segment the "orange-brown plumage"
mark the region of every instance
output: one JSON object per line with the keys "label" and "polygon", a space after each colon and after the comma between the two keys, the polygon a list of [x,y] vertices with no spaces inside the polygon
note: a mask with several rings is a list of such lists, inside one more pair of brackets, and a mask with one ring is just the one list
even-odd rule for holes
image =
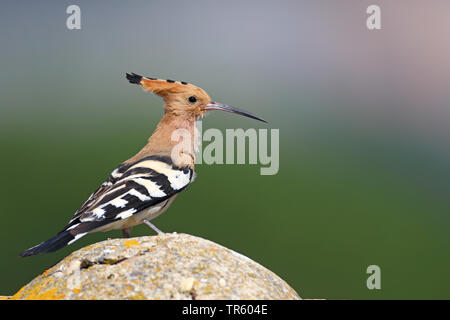
{"label": "orange-brown plumage", "polygon": [[172,157],[172,161],[179,166],[188,166],[194,169],[194,155],[195,121],[200,118],[206,113],[207,104],[211,102],[209,95],[202,89],[189,83],[176,81],[142,77],[134,75],[126,75],[130,82],[138,84],[148,91],[155,93],[164,99],[164,114],[156,129],[150,137],[146,146],[137,154],[125,162],[132,162],[141,157],[152,154],[157,154],[167,156],[171,156],[173,149],[180,141],[171,135],[178,130],[187,130],[191,139],[188,150],[185,157]]}
{"label": "orange-brown plumage", "polygon": [[[172,140],[172,134],[175,130],[184,129],[188,131],[192,139],[190,145],[191,152],[190,157],[182,157],[183,160],[177,159],[171,159],[178,165],[185,165],[194,168],[194,142],[195,121],[202,117],[209,110],[222,110],[236,113],[260,120],[265,122],[264,120],[244,111],[226,105],[214,103],[206,91],[192,84],[186,82],[143,77],[133,73],[127,75],[127,79],[132,83],[137,84],[145,89],[158,95],[164,99],[164,115],[151,137],[149,138],[148,143],[138,154],[127,161],[133,161],[138,158],[150,154],[155,154],[170,155],[173,147],[180,142]],[[194,102],[191,98],[195,98]]]}
{"label": "orange-brown plumage", "polygon": [[[194,121],[203,116],[206,111],[207,106],[211,101],[211,99],[207,93],[202,89],[194,85],[184,82],[141,77],[141,81],[135,83],[141,86],[146,90],[154,93],[160,96],[164,99],[164,103],[165,115],[176,117],[181,120]],[[197,101],[193,102],[188,101],[190,97],[195,97]]]}

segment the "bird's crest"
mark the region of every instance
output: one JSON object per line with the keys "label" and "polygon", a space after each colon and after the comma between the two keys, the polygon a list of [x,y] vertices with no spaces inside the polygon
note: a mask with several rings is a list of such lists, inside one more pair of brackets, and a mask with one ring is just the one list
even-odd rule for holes
{"label": "bird's crest", "polygon": [[143,87],[145,90],[150,91],[164,98],[170,94],[179,93],[198,89],[203,90],[196,86],[183,81],[177,81],[169,79],[161,79],[141,76],[134,73],[128,74],[127,72],[126,76],[130,83],[137,84]]}

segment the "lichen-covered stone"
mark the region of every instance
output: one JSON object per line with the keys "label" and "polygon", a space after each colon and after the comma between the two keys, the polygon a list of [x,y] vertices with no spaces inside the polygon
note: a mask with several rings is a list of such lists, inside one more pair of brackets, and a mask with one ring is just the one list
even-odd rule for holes
{"label": "lichen-covered stone", "polygon": [[127,239],[111,239],[91,245],[74,252],[53,267],[47,270],[21,289],[8,299],[300,299],[297,293],[285,282],[273,273],[245,256],[207,240],[186,234],[167,233],[156,236],[150,236]]}

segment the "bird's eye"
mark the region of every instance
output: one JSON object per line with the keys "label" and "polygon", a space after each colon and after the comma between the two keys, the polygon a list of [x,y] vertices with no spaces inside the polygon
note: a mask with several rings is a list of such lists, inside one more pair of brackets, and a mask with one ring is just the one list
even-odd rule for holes
{"label": "bird's eye", "polygon": [[194,103],[197,102],[197,98],[194,96],[190,96],[188,99],[188,100],[190,103]]}

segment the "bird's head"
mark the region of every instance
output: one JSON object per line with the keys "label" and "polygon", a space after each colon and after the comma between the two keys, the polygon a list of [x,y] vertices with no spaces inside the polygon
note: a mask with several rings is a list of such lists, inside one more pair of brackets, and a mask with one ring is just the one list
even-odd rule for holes
{"label": "bird's head", "polygon": [[186,82],[143,77],[134,73],[130,74],[125,75],[130,82],[142,86],[145,90],[150,91],[162,97],[165,102],[165,112],[185,119],[196,120],[202,117],[208,110],[220,110],[235,113],[261,121],[266,122],[265,120],[243,110],[213,101],[211,99],[207,92],[196,86]]}

